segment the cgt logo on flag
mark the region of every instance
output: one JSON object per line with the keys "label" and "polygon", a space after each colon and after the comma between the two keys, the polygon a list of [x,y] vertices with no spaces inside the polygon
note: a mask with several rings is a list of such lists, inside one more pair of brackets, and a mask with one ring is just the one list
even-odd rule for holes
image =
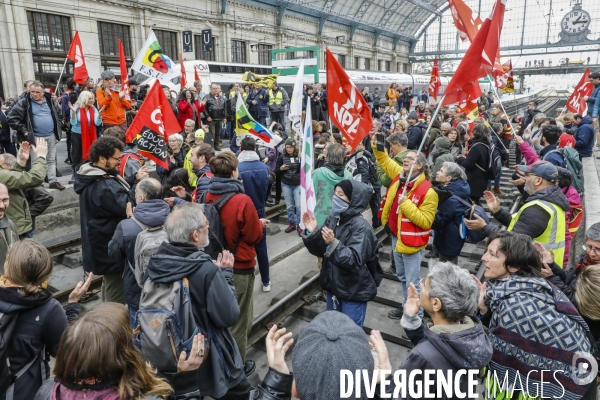
{"label": "cgt logo on flag", "polygon": [[587,68],[574,91],[569,98],[567,102],[566,107],[570,112],[577,114],[582,114],[586,111],[587,103],[584,99],[585,96],[591,96],[594,87],[587,79],[590,73],[590,69]]}

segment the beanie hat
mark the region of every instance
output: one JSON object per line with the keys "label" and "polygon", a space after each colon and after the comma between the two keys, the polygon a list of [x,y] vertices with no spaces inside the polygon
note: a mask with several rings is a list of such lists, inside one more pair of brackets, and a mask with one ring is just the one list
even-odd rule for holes
{"label": "beanie hat", "polygon": [[348,179],[339,182],[334,186],[336,187],[340,187],[348,199],[349,200],[351,200],[352,196],[353,189],[352,182]]}
{"label": "beanie hat", "polygon": [[296,145],[296,141],[292,138],[288,138],[285,143],[286,146],[291,146],[295,147]]}
{"label": "beanie hat", "polygon": [[[371,353],[367,336],[363,330],[346,315],[338,311],[326,311],[321,313],[308,325],[300,332],[292,354],[292,364],[297,391],[300,399],[325,400],[340,399],[340,370],[345,369],[352,371],[366,369],[371,377],[374,369],[374,361]],[[368,399],[362,383],[361,394],[363,399]]]}
{"label": "beanie hat", "polygon": [[415,111],[411,111],[408,115],[407,119],[419,120],[418,119],[418,117]]}

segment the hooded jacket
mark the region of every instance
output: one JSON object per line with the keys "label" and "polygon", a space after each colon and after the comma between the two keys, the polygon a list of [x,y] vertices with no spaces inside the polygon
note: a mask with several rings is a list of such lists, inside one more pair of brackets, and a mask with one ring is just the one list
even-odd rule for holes
{"label": "hooded jacket", "polygon": [[[465,204],[458,199],[452,196],[453,195],[458,197],[468,204],[470,204],[469,194],[470,190],[468,182],[462,179],[451,182],[442,188],[441,191],[449,192],[450,196],[444,202],[440,201],[438,208],[432,227],[434,231],[434,237],[433,244],[440,254],[450,257],[455,257],[459,255],[466,240],[461,238],[459,228],[462,222],[462,217],[468,208]],[[446,196],[439,195],[440,199]]]}
{"label": "hooded jacket", "polygon": [[434,162],[432,167],[431,172],[432,179],[434,179],[437,173],[441,168],[444,162],[454,162],[454,156],[450,152],[450,141],[445,135],[436,139],[434,143],[435,147],[431,155]]}
{"label": "hooded jacket", "polygon": [[109,273],[122,273],[124,266],[116,263],[108,253],[108,244],[114,233],[119,222],[127,217],[126,212],[127,203],[131,202],[135,206],[135,189],[137,182],[131,187],[115,172],[105,170],[90,163],[83,163],[74,175],[74,190],[79,196],[83,263],[85,271],[92,272],[96,275],[101,275]]}
{"label": "hooded jacket", "polygon": [[592,155],[594,144],[594,130],[592,118],[588,116],[584,116],[579,124],[577,129],[574,134],[574,138],[576,141],[574,149],[579,152],[580,159],[584,157],[591,157]]}
{"label": "hooded jacket", "polygon": [[[7,356],[10,363],[9,372],[14,376],[29,363],[34,361],[15,383],[14,392],[19,400],[29,400],[33,399],[37,391],[48,377],[50,373],[48,362],[48,354],[55,357],[61,337],[70,322],[74,321],[79,315],[80,307],[79,303],[70,303],[65,310],[48,290],[43,289],[41,295],[35,298],[22,296],[15,288],[0,287],[0,313],[15,315],[17,319],[15,330],[10,342],[7,346]],[[0,393],[0,398],[4,398],[5,393]]]}
{"label": "hooded jacket", "polygon": [[[137,284],[133,270],[135,269],[135,245],[138,234],[142,232],[142,228],[132,219],[123,219],[117,226],[113,236],[108,245],[108,253],[115,263],[124,269],[123,282],[124,280],[124,294],[126,303],[135,309],[139,308],[141,289]],[[138,204],[135,208],[133,213],[136,220],[149,227],[155,227],[162,226],[165,222],[170,212],[170,207],[163,199],[156,199],[154,200],[148,200]]]}
{"label": "hooded jacket", "polygon": [[[35,139],[33,136],[33,117],[31,103],[31,97],[28,93],[24,93],[22,97],[16,101],[7,114],[8,123],[12,129],[17,132],[17,141],[20,143],[27,140],[30,143],[35,143]],[[50,108],[54,124],[54,135],[57,140],[59,140],[62,133],[62,128],[60,123],[61,119],[61,113],[60,106],[52,100],[52,95],[49,93],[43,93],[46,101]]]}
{"label": "hooded jacket", "polygon": [[318,257],[324,257],[319,279],[321,288],[332,294],[341,300],[357,302],[364,302],[372,300],[377,295],[377,287],[382,277],[377,274],[372,275],[369,266],[378,262],[378,241],[369,223],[361,215],[362,211],[368,206],[372,193],[372,188],[358,181],[350,180],[352,187],[352,193],[348,208],[337,218],[333,216],[328,216],[325,222],[325,226],[335,223],[334,231],[336,239],[328,246],[323,239],[321,231],[322,227],[317,229],[307,237],[303,237],[304,244],[309,252]]}
{"label": "hooded jacket", "polygon": [[[513,227],[512,232],[524,234],[532,238],[536,238],[542,234],[546,229],[550,220],[550,216],[545,210],[538,206],[532,206],[526,208],[521,214],[518,220]],[[543,200],[554,204],[561,208],[566,212],[571,208],[568,200],[558,186],[550,186],[550,187],[540,190],[531,195],[526,199],[525,204],[536,200]],[[502,207],[500,210],[493,214],[493,217],[503,225],[508,227],[512,219],[512,215]],[[484,233],[487,237],[500,229],[500,227],[490,223],[483,228]]]}
{"label": "hooded jacket", "polygon": [[[238,384],[245,378],[243,362],[236,343],[229,329],[238,319],[240,313],[233,282],[232,268],[220,268],[211,261],[210,257],[189,243],[168,243],[164,242],[150,260],[147,270],[147,277],[156,283],[169,283],[185,278],[189,279],[189,284],[193,313],[196,324],[208,333],[211,347],[208,356],[197,371],[198,388],[203,396],[210,396],[214,398],[220,398],[231,388]],[[224,363],[229,371],[229,375],[225,372]],[[221,352],[217,351],[217,345],[221,348]]]}
{"label": "hooded jacket", "polygon": [[[419,122],[419,123],[408,127],[407,135],[408,137],[408,143],[407,148],[411,150],[417,150],[419,147],[423,138],[423,136],[426,131],[427,127],[423,122]],[[427,143],[424,145],[427,146]]]}
{"label": "hooded jacket", "polygon": [[47,163],[44,157],[38,157],[33,163],[29,171],[24,167],[15,162],[9,170],[0,169],[0,182],[6,185],[9,191],[10,204],[6,211],[7,217],[15,224],[18,234],[21,235],[28,233],[33,229],[33,222],[29,207],[24,190],[36,187],[42,184],[47,173]]}
{"label": "hooded jacket", "polygon": [[[429,327],[421,322],[421,318],[404,314],[400,323],[414,346],[407,359],[400,365],[399,369],[406,371],[407,376],[414,370],[424,371],[429,370],[436,370],[435,374],[431,378],[432,386],[428,389],[429,393],[436,393],[436,399],[452,399],[465,398],[453,396],[447,397],[445,392],[437,393],[437,379],[438,374],[445,376],[444,380],[448,381],[448,371],[452,371],[452,379],[458,371],[467,369],[480,370],[488,364],[492,357],[493,347],[484,330],[481,322],[475,317],[465,316],[459,325],[434,325]],[[460,388],[463,393],[468,393],[467,378],[460,379]],[[423,387],[425,380],[415,381],[415,385],[421,385],[424,393],[426,389]],[[394,389],[393,384],[386,392],[391,394]],[[453,387],[455,395],[458,391]]]}
{"label": "hooded jacket", "polygon": [[239,174],[239,178],[243,183],[245,192],[251,199],[257,211],[260,218],[264,218],[265,214],[266,200],[268,192],[269,182],[269,170],[266,164],[261,162],[256,152],[252,151],[242,151],[238,156],[239,163],[238,168]]}
{"label": "hooded jacket", "polygon": [[315,170],[312,175],[313,183],[315,190],[315,198],[316,202],[314,211],[314,215],[317,221],[318,226],[322,226],[328,216],[331,215],[332,207],[331,200],[334,194],[335,185],[341,181],[347,179],[352,179],[352,175],[341,165],[334,165],[327,163],[324,166]]}

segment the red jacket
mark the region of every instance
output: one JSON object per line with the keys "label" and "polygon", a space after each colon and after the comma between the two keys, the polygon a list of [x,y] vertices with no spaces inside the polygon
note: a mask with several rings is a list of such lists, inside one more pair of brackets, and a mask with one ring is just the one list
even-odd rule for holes
{"label": "red jacket", "polygon": [[[197,118],[198,114],[204,111],[205,107],[204,105],[200,104],[195,100],[193,104],[195,110],[193,110],[189,103],[186,101],[181,99],[177,101],[178,115],[178,121],[182,130],[184,130],[185,121],[188,119],[194,120],[195,122],[199,119]],[[194,111],[196,115],[194,117]]]}
{"label": "red jacket", "polygon": [[[256,264],[256,256],[255,245],[262,239],[263,233],[263,227],[253,203],[250,197],[245,194],[237,194],[228,201],[223,207],[220,212],[222,225],[224,226],[223,234],[228,247],[231,251],[234,249],[238,239],[241,234],[241,240],[237,251],[235,255],[234,269],[234,273],[250,273]],[[219,199],[221,195],[212,194],[207,191],[206,198],[206,202],[211,203]]]}

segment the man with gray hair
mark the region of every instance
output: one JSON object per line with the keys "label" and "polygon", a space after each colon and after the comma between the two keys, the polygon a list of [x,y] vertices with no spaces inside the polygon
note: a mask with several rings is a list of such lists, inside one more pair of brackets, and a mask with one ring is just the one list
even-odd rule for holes
{"label": "man with gray hair", "polygon": [[[399,165],[403,165],[403,160],[406,155],[410,150],[407,149],[408,143],[408,139],[407,135],[403,132],[397,132],[390,135],[386,140],[389,145],[389,151],[393,161]],[[387,187],[391,184],[392,180],[378,164],[376,167],[376,169],[379,181],[381,182],[382,186]]]}
{"label": "man with gray hair", "polygon": [[352,179],[352,175],[344,168],[345,154],[345,150],[342,145],[335,143],[327,147],[327,152],[325,157],[326,162],[322,167],[315,170],[312,176],[315,192],[316,204],[314,214],[317,221],[317,225],[320,226],[324,223],[327,216],[331,215],[332,205],[331,200],[334,194],[335,186],[341,181],[347,179]]}
{"label": "man with gray hair", "polygon": [[186,278],[189,282],[190,297],[195,324],[203,331],[211,346],[207,356],[198,370],[191,372],[200,394],[216,399],[237,399],[248,398],[250,384],[244,373],[244,365],[237,345],[231,333],[230,327],[236,323],[240,315],[233,279],[234,256],[225,249],[214,261],[201,250],[209,245],[209,225],[204,213],[204,205],[190,202],[177,207],[167,218],[164,225],[168,241],[161,244],[156,252],[150,259],[147,270],[147,278],[158,284],[163,283],[168,284]]}
{"label": "man with gray hair", "polygon": [[205,96],[206,103],[205,106],[205,110],[209,127],[210,135],[205,135],[205,142],[213,146],[215,150],[220,151],[220,134],[223,123],[227,123],[226,114],[226,99],[221,94],[221,90],[220,85],[212,82],[209,94]]}
{"label": "man with gray hair", "polygon": [[135,189],[135,197],[137,205],[134,210],[128,202],[127,211],[128,219],[124,219],[118,224],[111,240],[108,245],[108,254],[117,264],[122,266],[124,270],[123,279],[125,302],[128,306],[132,328],[135,328],[134,324],[135,316],[139,307],[141,289],[136,281],[135,272],[135,250],[137,237],[145,229],[156,231],[161,230],[170,211],[170,207],[162,198],[162,186],[158,180],[148,177],[139,181]]}
{"label": "man with gray hair", "polygon": [[432,227],[434,232],[434,241],[433,239],[434,252],[439,256],[439,260],[443,262],[447,261],[457,263],[460,253],[466,239],[461,238],[460,229],[463,214],[470,206],[469,193],[470,195],[470,189],[465,172],[459,165],[453,162],[444,162],[434,178],[435,184],[438,188],[439,199],[438,208]]}

